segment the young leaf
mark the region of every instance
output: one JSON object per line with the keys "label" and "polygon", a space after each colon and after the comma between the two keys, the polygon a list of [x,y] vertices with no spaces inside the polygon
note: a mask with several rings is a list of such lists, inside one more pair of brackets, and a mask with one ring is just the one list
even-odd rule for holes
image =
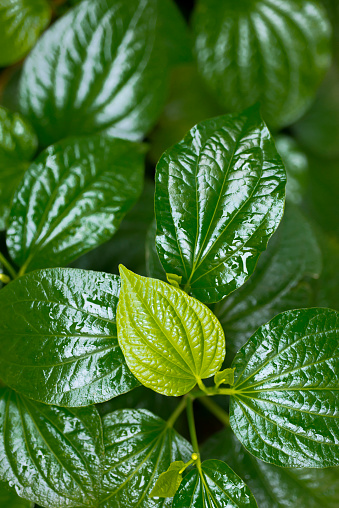
{"label": "young leaf", "polygon": [[233,385],[234,383],[234,369],[232,368],[228,368],[223,370],[216,373],[214,377],[214,381],[217,386],[221,384],[226,384]]}
{"label": "young leaf", "polygon": [[91,136],[80,138],[71,138],[58,143],[45,150],[29,168],[14,197],[7,237],[7,243],[10,254],[17,264],[25,271],[40,268],[66,265],[89,250],[110,239],[117,229],[123,217],[141,193],[143,177],[143,163],[145,148],[141,145],[126,140],[112,139],[102,136]]}
{"label": "young leaf", "polygon": [[100,508],[110,508],[115,505],[123,507],[132,505],[141,508],[159,508],[164,506],[164,499],[157,500],[148,498],[154,486],[159,475],[168,468],[172,461],[181,461],[185,463],[191,458],[192,450],[190,444],[162,420],[146,410],[120,410],[104,416],[103,420],[104,438],[106,461],[103,479],[103,493]]}
{"label": "young leaf", "polygon": [[219,370],[225,355],[225,338],[220,324],[213,314],[205,305],[190,297],[183,291],[161,281],[138,276],[120,265],[120,272],[122,285],[117,314],[118,341],[130,370],[142,384],[161,394],[177,396],[187,393],[202,379],[210,377]]}
{"label": "young leaf", "polygon": [[103,454],[101,420],[95,408],[68,409],[36,403],[8,389],[0,389],[0,477],[2,481],[7,481],[20,495],[44,506],[62,507],[69,506],[92,506],[99,495],[101,472],[101,462]]}
{"label": "young leaf", "polygon": [[35,132],[29,123],[18,113],[13,113],[0,106],[0,230],[6,229],[12,199],[13,195],[29,164],[36,151],[38,142]]}
{"label": "young leaf", "polygon": [[174,24],[179,15],[173,5],[158,7],[164,0],[85,0],[56,22],[42,37],[26,61],[22,78],[20,92],[21,108],[36,128],[41,142],[46,145],[70,135],[90,134],[105,130],[116,137],[140,138],[149,130],[160,112],[164,101],[167,87],[168,59],[173,60],[173,55],[169,53],[168,30],[162,29],[162,13],[171,16],[167,20]]}
{"label": "young leaf", "polygon": [[174,498],[172,508],[200,508],[203,506],[213,506],[213,508],[236,507],[242,508],[247,507],[256,508],[257,504],[249,489],[246,485],[231,469],[228,465],[221,461],[217,460],[207,460],[202,463],[200,468],[196,468],[188,473],[184,478]]}
{"label": "young leaf", "polygon": [[324,9],[317,0],[247,0],[239,2],[212,0],[199,0],[193,20],[195,35],[195,47],[199,70],[221,104],[229,110],[240,110],[260,101],[262,105],[264,117],[269,123],[280,127],[294,122],[308,109],[331,61],[331,28]]}
{"label": "young leaf", "polygon": [[285,177],[284,167],[268,130],[255,107],[240,114],[223,116],[202,122],[192,129],[182,141],[167,151],[157,164],[155,207],[157,226],[157,248],[160,260],[166,272],[182,276],[183,287],[195,297],[206,303],[219,301],[244,283],[254,270],[260,253],[264,250],[270,237],[278,226],[283,212]]}
{"label": "young leaf", "polygon": [[282,468],[263,462],[247,452],[240,443],[229,428],[225,428],[205,441],[201,449],[202,456],[207,458],[212,457],[226,462],[241,478],[246,479],[246,482],[254,495],[260,508],[291,508],[292,506],[300,508],[337,508],[339,496],[339,468],[313,469]]}
{"label": "young leaf", "polygon": [[176,461],[171,463],[168,469],[159,476],[152,490],[149,495],[149,497],[161,497],[165,498],[174,496],[178,489],[182,480],[182,475],[181,471],[185,470],[185,463],[182,461]]}
{"label": "young leaf", "polygon": [[20,498],[15,492],[14,490],[9,491],[7,484],[0,482],[0,506],[7,508],[34,508],[34,503],[25,499]]}
{"label": "young leaf", "polygon": [[244,285],[223,301],[216,305],[214,311],[222,325],[228,340],[228,348],[235,353],[257,329],[278,314],[286,310],[310,306],[313,300],[313,291],[308,281],[310,277],[318,278],[322,268],[322,256],[313,230],[310,224],[297,208],[289,204],[286,208],[283,219],[276,233],[270,241],[266,252],[264,252],[253,275]]}
{"label": "young leaf", "polygon": [[282,313],[260,328],[237,354],[232,364],[235,368],[235,393],[231,396],[230,423],[237,437],[253,455],[267,462],[285,467],[326,467],[339,465],[339,418],[338,413],[339,365],[339,313],[329,309],[302,309]]}
{"label": "young leaf", "polygon": [[102,273],[71,269],[47,269],[33,272],[13,281],[0,291],[0,306],[2,313],[0,324],[0,377],[8,385],[29,397],[45,403],[72,407],[83,406],[104,401],[134,388],[139,384],[129,370],[118,344],[116,328],[116,312],[120,284],[117,276]]}
{"label": "young leaf", "polygon": [[51,16],[51,8],[47,0],[2,0],[0,7],[0,45],[1,49],[0,58],[0,68],[17,62],[27,54],[36,42],[40,34],[49,23]]}

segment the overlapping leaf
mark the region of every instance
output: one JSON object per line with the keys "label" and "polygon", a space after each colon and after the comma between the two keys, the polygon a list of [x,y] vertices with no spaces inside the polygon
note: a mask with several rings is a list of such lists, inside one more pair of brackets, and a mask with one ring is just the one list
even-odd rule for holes
{"label": "overlapping leaf", "polygon": [[157,225],[157,249],[160,260],[166,272],[182,276],[183,287],[195,297],[207,303],[218,301],[243,284],[255,268],[259,255],[266,247],[268,240],[277,227],[283,213],[285,177],[284,168],[269,132],[261,118],[257,108],[252,108],[240,114],[224,116],[202,122],[192,129],[182,141],[167,151],[160,160],[157,167],[155,205]]}
{"label": "overlapping leaf", "polygon": [[134,388],[139,384],[129,370],[118,344],[116,328],[116,313],[120,284],[119,277],[112,275],[74,269],[48,269],[33,272],[13,281],[0,291],[0,306],[2,313],[0,324],[0,376],[8,385],[29,397],[46,403],[72,407],[83,406],[104,401]]}
{"label": "overlapping leaf", "polygon": [[120,270],[122,285],[117,314],[118,340],[130,370],[142,384],[161,394],[178,396],[189,392],[201,379],[210,377],[219,370],[225,355],[225,338],[220,324],[211,311],[203,304],[189,296],[185,292],[159,280],[145,278],[137,275],[120,266]]}
{"label": "overlapping leaf", "polygon": [[248,0],[235,2],[228,0],[221,2],[217,0],[199,0],[193,22],[195,33],[195,48],[200,71],[222,105],[229,110],[240,110],[260,101],[265,119],[276,126],[283,126],[291,123],[301,116],[309,107],[331,61],[331,28],[324,9],[317,0]]}
{"label": "overlapping leaf", "polygon": [[308,160],[306,155],[299,147],[293,138],[285,135],[280,135],[275,138],[276,147],[284,163],[287,175],[286,195],[286,199],[291,202],[298,205],[302,203],[306,191],[308,176]]}
{"label": "overlapping leaf", "polygon": [[125,214],[138,198],[142,188],[144,147],[126,140],[110,139],[104,136],[91,136],[80,138],[71,138],[58,143],[45,150],[29,168],[14,197],[7,237],[7,244],[12,257],[18,265],[22,267],[21,273],[31,269],[65,265],[91,249],[110,239],[118,227]]}
{"label": "overlapping leaf", "polygon": [[34,508],[34,503],[19,497],[14,490],[10,491],[8,487],[5,483],[0,483],[0,505],[7,508]]}
{"label": "overlapping leaf", "polygon": [[339,313],[329,309],[302,309],[282,313],[258,330],[239,352],[232,363],[235,368],[235,393],[231,396],[230,422],[233,430],[246,449],[261,460],[284,467],[326,467],[339,465],[339,413],[338,409],[339,369]]}

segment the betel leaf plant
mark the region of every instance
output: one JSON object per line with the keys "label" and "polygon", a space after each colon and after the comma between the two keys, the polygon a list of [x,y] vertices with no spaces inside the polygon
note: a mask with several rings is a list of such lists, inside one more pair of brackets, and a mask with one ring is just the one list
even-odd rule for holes
{"label": "betel leaf plant", "polygon": [[[334,210],[337,205],[334,146],[314,144],[315,160],[296,141],[316,137],[322,125],[311,125],[323,102],[310,106],[331,62],[331,37],[338,21],[331,1],[303,0],[198,0],[189,14],[186,2],[176,2],[190,18],[190,27],[173,0],[0,0],[1,53],[0,92],[0,427],[0,505],[10,508],[155,508],[308,507],[336,508],[339,503],[339,303],[337,294],[339,246],[335,218],[319,214],[319,209]],[[318,158],[329,146],[327,166]],[[312,200],[317,187],[322,199]],[[153,168],[157,153],[163,153]],[[329,166],[329,175],[319,171]]]}

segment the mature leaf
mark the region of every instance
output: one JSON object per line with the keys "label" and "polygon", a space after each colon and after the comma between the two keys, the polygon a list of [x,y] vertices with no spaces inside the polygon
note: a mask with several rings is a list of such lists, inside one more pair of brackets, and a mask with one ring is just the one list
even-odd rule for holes
{"label": "mature leaf", "polygon": [[66,265],[89,250],[110,239],[117,229],[123,217],[138,197],[142,189],[144,146],[126,140],[112,139],[102,136],[92,136],[80,138],[71,138],[58,143],[45,150],[29,168],[14,197],[7,238],[7,243],[11,256],[23,271],[40,268]]}
{"label": "mature leaf", "polygon": [[33,272],[13,281],[0,291],[0,306],[2,313],[0,324],[0,377],[8,385],[29,397],[42,402],[72,407],[83,406],[104,401],[134,388],[138,383],[127,367],[125,360],[118,344],[116,328],[116,309],[118,302],[120,282],[118,276],[74,269],[47,269]]}
{"label": "mature leaf", "polygon": [[9,491],[7,485],[4,483],[0,483],[0,506],[3,506],[5,508],[34,508],[34,503],[27,500],[21,498],[13,491]]}
{"label": "mature leaf", "polygon": [[327,467],[339,464],[339,413],[338,409],[339,369],[339,313],[329,309],[302,309],[282,313],[260,328],[238,353],[232,364],[235,368],[235,393],[231,396],[230,419],[231,427],[244,446],[255,456],[267,462],[286,467]]}
{"label": "mature leaf", "polygon": [[145,410],[120,410],[107,415],[103,418],[104,438],[106,461],[103,480],[103,500],[99,507],[104,508],[132,506],[140,508],[161,508],[170,506],[164,499],[150,499],[149,495],[159,475],[168,468],[171,462],[181,460],[186,463],[190,459],[192,452],[191,445],[174,430],[158,417]]}
{"label": "mature leaf", "polygon": [[282,222],[277,232],[271,239],[267,250],[262,256],[254,273],[244,286],[217,305],[214,310],[224,329],[227,340],[228,347],[235,353],[256,330],[279,313],[287,310],[309,306],[313,301],[313,291],[308,281],[310,277],[318,277],[322,267],[322,256],[313,230],[310,224],[296,207],[289,205],[286,209]]}
{"label": "mature leaf", "polygon": [[300,205],[302,202],[305,192],[307,183],[308,171],[308,161],[306,155],[300,149],[297,143],[291,137],[284,135],[280,135],[275,138],[276,147],[284,163],[287,175],[286,196],[287,200],[295,204]]}
{"label": "mature leaf", "polygon": [[157,226],[157,248],[160,260],[167,273],[175,273],[183,277],[183,287],[195,297],[207,303],[219,301],[244,283],[254,270],[260,253],[266,248],[268,240],[277,227],[283,213],[285,177],[284,167],[268,130],[255,107],[240,114],[223,116],[202,122],[192,129],[182,141],[167,151],[160,160],[157,167],[155,202]]}
{"label": "mature leaf", "polygon": [[226,428],[206,441],[201,449],[202,456],[207,458],[212,457],[225,461],[239,476],[245,480],[255,497],[260,508],[289,508],[293,507],[304,508],[337,508],[339,495],[339,468],[313,469],[294,469],[277,467],[260,461],[247,452],[236,438],[230,429]]}
{"label": "mature leaf", "polygon": [[155,219],[151,224],[149,228],[147,233],[145,249],[146,267],[146,271],[148,276],[154,278],[167,282],[167,277],[159,258],[156,247],[156,233],[157,227]]}
{"label": "mature leaf", "polygon": [[32,127],[20,114],[11,112],[5,108],[0,107],[0,231],[6,228],[8,216],[10,211],[10,205],[15,191],[21,179],[37,149],[37,137]]}
{"label": "mature leaf", "polygon": [[214,508],[235,507],[243,508],[246,507],[257,507],[255,499],[246,485],[232,470],[228,465],[221,461],[217,460],[207,460],[202,463],[200,469],[195,468],[185,476],[173,501],[173,508],[200,508],[204,506],[210,506]]}
{"label": "mature leaf", "polygon": [[302,115],[309,107],[331,61],[331,27],[324,8],[315,0],[247,0],[239,2],[212,0],[199,0],[193,22],[195,33],[195,50],[200,71],[221,105],[230,110],[240,110],[260,101],[262,105],[264,118],[276,127],[290,124]]}
{"label": "mature leaf", "polygon": [[210,377],[219,370],[225,355],[225,341],[223,332],[220,324],[213,314],[205,305],[190,297],[183,291],[161,281],[138,276],[120,265],[120,270],[122,285],[117,314],[118,340],[130,370],[142,384],[161,394],[177,396],[187,393],[202,379]]}
{"label": "mature leaf", "polygon": [[68,409],[36,403],[8,389],[0,389],[0,450],[1,454],[0,475],[2,481],[7,481],[21,495],[44,506],[63,507],[68,506],[92,506],[99,494],[101,473],[101,463],[103,454],[101,420],[95,408]]}
{"label": "mature leaf", "polygon": [[[21,84],[20,99],[21,107],[38,131],[41,142],[46,145],[70,135],[90,134],[104,130],[114,136],[138,139],[148,131],[161,111],[167,88],[168,60],[174,60],[172,43],[168,39],[170,30],[163,27],[163,23],[178,24],[179,13],[169,0],[114,0],[85,0],[54,24],[40,40],[26,62]],[[165,14],[169,17],[165,22],[161,16]]]}
{"label": "mature leaf", "polygon": [[173,497],[177,491],[179,487],[182,480],[182,475],[181,471],[185,470],[185,463],[182,461],[176,461],[171,463],[168,469],[159,476],[152,490],[149,495],[149,497]]}
{"label": "mature leaf", "polygon": [[0,6],[0,45],[1,49],[0,58],[0,67],[2,67],[15,63],[25,56],[35,44],[40,34],[49,23],[51,16],[51,8],[47,0],[2,0]]}

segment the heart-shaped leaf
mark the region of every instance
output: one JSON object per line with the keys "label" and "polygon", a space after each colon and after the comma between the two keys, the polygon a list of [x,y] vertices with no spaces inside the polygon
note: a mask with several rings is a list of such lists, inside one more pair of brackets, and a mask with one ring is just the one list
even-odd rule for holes
{"label": "heart-shaped leaf", "polygon": [[88,137],[67,139],[46,149],[29,168],[14,197],[7,237],[7,244],[12,257],[18,265],[22,267],[21,272],[41,268],[66,265],[81,255],[112,237],[125,214],[137,199],[142,189],[145,146],[125,140],[112,139],[102,136],[90,136]]}
{"label": "heart-shaped leaf", "polygon": [[192,129],[182,141],[165,152],[157,166],[155,204],[157,227],[157,248],[160,260],[166,272],[182,276],[183,287],[195,297],[206,303],[219,301],[244,283],[254,270],[260,253],[265,249],[268,241],[280,222],[284,204],[284,188],[286,180],[283,164],[275,148],[273,140],[256,107],[237,115],[229,115],[202,122]]}
{"label": "heart-shaped leaf", "polygon": [[101,475],[101,463],[103,456],[102,432],[100,418],[95,408],[68,409],[36,403],[8,389],[0,389],[0,476],[2,481],[7,481],[22,496],[44,506],[62,507],[69,506],[93,506],[99,494]]}
{"label": "heart-shaped leaf", "polygon": [[282,313],[258,330],[238,353],[232,364],[235,369],[234,393],[231,398],[230,419],[231,426],[238,438],[253,455],[267,462],[285,467],[326,467],[339,465],[339,402],[338,398],[339,380],[339,313],[329,309],[302,309]]}
{"label": "heart-shaped leaf", "polygon": [[138,276],[120,265],[120,270],[122,285],[117,314],[118,340],[130,370],[142,384],[161,394],[178,396],[187,393],[202,379],[212,376],[219,370],[225,355],[225,340],[221,325],[210,310],[203,304],[189,296],[181,290],[161,281]]}
{"label": "heart-shaped leaf", "polygon": [[249,489],[246,485],[232,470],[228,465],[219,460],[207,460],[202,463],[200,467],[193,470],[185,476],[173,500],[172,508],[200,508],[204,506],[210,506],[214,508],[222,508],[226,507],[243,508],[245,507],[256,508],[257,504]]}
{"label": "heart-shaped leaf", "polygon": [[120,283],[118,276],[95,272],[73,269],[48,269],[33,272],[13,281],[0,291],[0,307],[2,311],[2,317],[0,321],[0,376],[8,385],[29,397],[42,402],[72,407],[83,406],[104,401],[134,388],[139,384],[129,370],[118,344],[116,328],[116,309],[118,302]]}
{"label": "heart-shaped leaf", "polygon": [[260,101],[262,105],[264,118],[276,127],[292,123],[308,109],[331,61],[331,27],[324,8],[317,0],[250,0],[239,1],[199,0],[195,12],[193,23],[195,34],[195,50],[200,71],[221,105],[230,110],[240,110]]}

